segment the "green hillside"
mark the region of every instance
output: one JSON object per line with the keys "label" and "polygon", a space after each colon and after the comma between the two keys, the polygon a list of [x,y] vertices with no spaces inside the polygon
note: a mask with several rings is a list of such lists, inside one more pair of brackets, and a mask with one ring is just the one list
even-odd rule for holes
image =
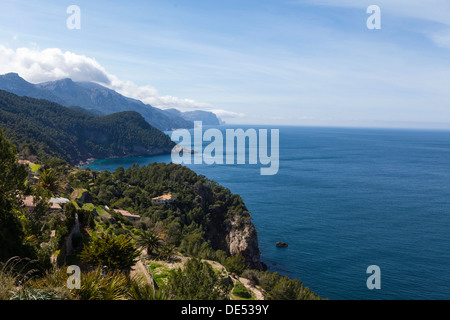
{"label": "green hillside", "polygon": [[142,116],[136,112],[132,111],[121,112],[102,117],[95,117],[82,112],[70,109],[49,101],[18,96],[4,91],[0,91],[0,127],[4,132],[5,136],[18,148],[19,153],[41,157],[48,155],[63,159],[72,164],[76,164],[91,158],[101,158],[135,156],[142,156],[169,153],[174,145],[169,136],[148,124]]}

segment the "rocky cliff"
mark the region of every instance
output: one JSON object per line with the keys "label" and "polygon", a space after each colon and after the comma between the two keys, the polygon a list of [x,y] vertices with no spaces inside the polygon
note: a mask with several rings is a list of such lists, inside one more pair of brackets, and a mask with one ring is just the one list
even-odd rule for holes
{"label": "rocky cliff", "polygon": [[263,269],[263,265],[260,260],[260,255],[261,255],[258,244],[257,230],[249,218],[243,220],[242,216],[235,216],[226,222],[226,236],[225,236],[228,252],[233,255],[239,254],[243,255],[250,268],[261,270]]}

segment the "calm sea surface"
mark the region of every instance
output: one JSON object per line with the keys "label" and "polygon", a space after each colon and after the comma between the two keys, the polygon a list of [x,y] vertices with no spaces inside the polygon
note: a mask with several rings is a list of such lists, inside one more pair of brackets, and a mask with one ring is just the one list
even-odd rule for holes
{"label": "calm sea surface", "polygon": [[[333,299],[450,299],[450,131],[288,127],[280,127],[280,166],[278,174],[271,176],[260,176],[260,165],[187,165],[194,171],[218,182],[243,198],[248,208],[253,214],[253,221],[257,229],[262,259],[271,270],[297,278],[319,295]],[[119,166],[127,167],[136,162],[143,165],[153,162],[170,162],[172,158],[168,155],[148,158],[97,160],[88,166],[95,170],[114,170]],[[369,290],[366,285],[367,269],[371,265],[378,265],[381,271],[381,290]],[[276,241],[288,242],[289,248],[275,248]]]}

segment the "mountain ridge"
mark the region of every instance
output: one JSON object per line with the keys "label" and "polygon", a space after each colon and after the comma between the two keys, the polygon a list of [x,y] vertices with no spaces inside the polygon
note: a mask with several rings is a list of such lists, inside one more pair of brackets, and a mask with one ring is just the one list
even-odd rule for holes
{"label": "mountain ridge", "polygon": [[[173,113],[154,107],[139,100],[127,97],[113,90],[93,82],[76,82],[69,78],[35,84],[28,82],[16,73],[8,73],[4,75],[0,75],[0,89],[7,91],[20,96],[26,96],[38,99],[45,99],[59,104],[66,107],[86,109],[88,113],[101,115],[102,114],[106,115],[118,112],[127,111],[135,111],[141,114],[150,125],[162,131],[172,130],[181,128],[188,129],[193,128],[193,119],[183,117],[183,113]],[[215,113],[207,112],[204,113],[211,113],[210,117],[215,117]]]}
{"label": "mountain ridge", "polygon": [[180,116],[187,120],[194,122],[195,121],[202,121],[203,125],[211,125],[215,126],[218,125],[222,125],[224,122],[219,119],[213,112],[210,112],[202,110],[187,111],[183,112],[173,108],[170,109],[165,109],[164,111],[171,114]]}
{"label": "mountain ridge", "polygon": [[19,96],[6,91],[0,90],[0,126],[3,130],[6,137],[14,143],[20,152],[26,152],[36,156],[46,154],[63,159],[72,164],[78,164],[92,158],[107,158],[141,156],[149,156],[170,153],[175,144],[167,135],[151,125],[137,111],[125,111],[104,116],[93,116],[86,113],[68,108],[47,100]]}

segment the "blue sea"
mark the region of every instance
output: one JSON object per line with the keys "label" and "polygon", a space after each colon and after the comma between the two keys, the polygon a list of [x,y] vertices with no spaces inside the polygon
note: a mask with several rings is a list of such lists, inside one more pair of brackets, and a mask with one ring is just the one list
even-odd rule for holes
{"label": "blue sea", "polygon": [[[303,284],[321,296],[332,299],[450,299],[450,131],[300,127],[278,127],[280,136],[279,171],[275,176],[260,176],[260,165],[186,165],[196,172],[218,182],[243,198],[252,215],[257,230],[262,259],[269,269],[302,280]],[[153,162],[171,162],[170,155],[147,158],[97,160],[87,166],[95,170],[114,170],[119,166],[129,167],[136,162],[143,165]],[[366,284],[368,277],[367,266],[379,265],[381,289],[369,290]],[[275,248],[276,241],[288,242],[288,248]],[[234,127],[224,125],[221,130]],[[251,127],[239,126],[245,130]],[[258,130],[264,127],[252,127]]]}

